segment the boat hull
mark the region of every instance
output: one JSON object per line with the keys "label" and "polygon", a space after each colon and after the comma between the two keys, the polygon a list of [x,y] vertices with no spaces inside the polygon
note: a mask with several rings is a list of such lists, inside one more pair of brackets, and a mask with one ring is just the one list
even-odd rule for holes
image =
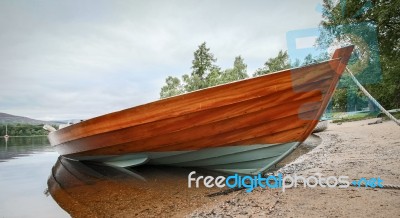
{"label": "boat hull", "polygon": [[[264,170],[281,159],[309,136],[317,124],[333,93],[350,56],[353,47],[345,47],[336,51],[331,60],[321,63],[300,68],[287,70],[202,90],[161,100],[94,118],[56,131],[49,134],[50,142],[62,156],[79,160],[94,160],[111,163],[117,160],[126,164],[136,165],[146,163],[204,167],[221,171],[253,173]],[[202,161],[196,161],[189,158],[205,152],[206,159]],[[179,163],[174,163],[174,159],[187,155],[187,160]],[[265,158],[257,158],[253,155],[248,155],[248,151],[254,155],[258,151],[263,154]],[[224,152],[235,151],[239,149],[237,153],[230,156],[220,155]],[[160,160],[156,154],[163,154],[168,156]],[[279,150],[279,156],[271,155],[275,150]],[[220,158],[210,158],[215,152]],[[212,161],[208,165],[204,165],[205,160]],[[264,146],[261,150],[256,146]]]}
{"label": "boat hull", "polygon": [[106,165],[117,167],[127,167],[145,164],[156,165],[165,165],[183,167],[199,167],[211,170],[229,173],[236,173],[254,175],[259,173],[269,168],[280,161],[300,144],[300,142],[289,142],[291,143],[269,144],[262,144],[235,146],[229,146],[188,151],[151,152],[146,152],[114,156],[78,157],[78,160],[92,161],[101,162]]}

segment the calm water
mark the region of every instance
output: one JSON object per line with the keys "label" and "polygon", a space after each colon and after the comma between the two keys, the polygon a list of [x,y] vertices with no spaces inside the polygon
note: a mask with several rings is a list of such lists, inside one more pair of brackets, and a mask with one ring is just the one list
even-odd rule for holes
{"label": "calm water", "polygon": [[[218,189],[209,189],[205,188],[193,189],[187,188],[187,176],[193,169],[153,166],[145,166],[128,169],[115,168],[73,161],[59,157],[49,144],[46,137],[28,137],[26,138],[9,138],[6,142],[4,138],[0,138],[0,217],[70,217],[95,216],[99,217],[140,216],[148,215],[153,216],[168,215],[168,211],[191,211],[209,201],[208,195],[222,191]],[[321,142],[320,138],[312,135],[278,166],[288,163],[315,147]],[[212,175],[214,173],[195,169],[198,174]]]}
{"label": "calm water", "polygon": [[28,137],[26,138],[10,138],[6,141],[4,138],[0,138],[0,217],[69,217],[67,213],[53,200],[51,196],[47,196],[45,192],[47,189],[47,182],[51,167],[57,160],[58,154],[51,149],[46,137]]}

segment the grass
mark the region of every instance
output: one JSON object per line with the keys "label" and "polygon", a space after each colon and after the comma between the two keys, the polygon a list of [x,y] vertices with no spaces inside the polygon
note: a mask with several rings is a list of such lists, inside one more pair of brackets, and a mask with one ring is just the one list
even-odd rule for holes
{"label": "grass", "polygon": [[[400,118],[400,112],[395,112],[397,113],[391,113],[395,118],[399,120]],[[384,114],[378,117],[383,117],[384,120],[389,120],[389,118],[385,115]]]}
{"label": "grass", "polygon": [[346,115],[348,116],[343,116],[337,119],[335,119],[331,122],[336,123],[349,122],[363,120],[367,119],[376,118],[376,114],[366,113],[356,113],[358,114]]}
{"label": "grass", "polygon": [[[368,112],[362,113],[364,112],[353,114],[342,113],[338,112],[340,113],[335,113],[332,115],[333,119],[332,123],[336,123],[349,122],[362,120],[380,117],[384,118],[382,119],[385,120],[389,120],[389,118],[384,114],[379,114],[379,117],[377,113],[366,113]],[[400,119],[400,112],[396,112],[391,114],[397,119]]]}

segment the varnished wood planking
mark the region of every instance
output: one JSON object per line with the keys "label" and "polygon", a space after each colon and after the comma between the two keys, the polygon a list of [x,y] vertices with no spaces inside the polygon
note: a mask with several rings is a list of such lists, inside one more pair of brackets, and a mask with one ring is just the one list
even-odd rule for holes
{"label": "varnished wood planking", "polygon": [[[148,104],[139,106],[122,111],[109,114],[79,123],[52,133],[49,136],[51,144],[54,145],[92,135],[128,127],[145,123],[164,119],[211,108],[234,103],[235,102],[250,99],[267,94],[272,94],[284,90],[293,88],[292,83],[298,80],[306,80],[310,83],[331,77],[332,65],[338,64],[340,60],[330,60],[332,61],[319,64],[314,67],[314,73],[312,67],[306,67],[294,72],[289,70],[279,73],[259,77],[241,81],[198,91],[158,101]],[[299,74],[304,74],[302,77],[298,76],[297,80],[292,80],[293,75]]]}
{"label": "varnished wood planking", "polygon": [[[336,75],[333,78],[326,95],[327,97],[323,98],[322,105],[318,112],[316,113],[315,117],[317,118],[321,117],[327,106],[332,95],[335,90],[341,76],[350,58],[352,52],[354,48],[354,46],[347,46],[347,47],[336,49],[334,53],[332,58],[340,58],[340,60],[339,65],[335,65],[335,71]],[[304,133],[301,138],[301,141],[304,141],[311,133],[316,126],[318,124],[319,120],[315,119],[313,121],[308,124],[308,127]]]}
{"label": "varnished wood planking", "polygon": [[[249,126],[210,136],[187,141],[174,145],[172,141],[167,144],[151,144],[156,141],[150,140],[145,140],[148,142],[136,141],[124,144],[89,151],[80,153],[79,155],[85,156],[105,154],[113,155],[117,155],[126,153],[156,151],[168,151],[191,150],[197,150],[201,148],[207,147],[207,148],[231,145],[246,145],[240,143],[242,142],[257,137],[263,137],[263,141],[259,142],[271,144],[271,141],[274,141],[276,137],[274,134],[287,131],[285,139],[289,137],[295,139],[299,139],[299,136],[293,137],[293,130],[301,127],[304,131],[305,124],[310,121],[298,120],[293,122],[295,115],[291,117],[287,117],[283,119],[273,121],[266,123],[262,123],[255,126]],[[286,126],[281,126],[282,122],[288,125]],[[145,143],[148,146],[141,146]],[[310,112],[315,114],[315,111]]]}
{"label": "varnished wood planking", "polygon": [[[286,119],[280,119],[290,116],[291,123],[299,120],[297,111],[298,105],[302,104],[303,100],[296,103],[286,104],[264,110],[258,111],[244,115],[212,123],[194,127],[180,131],[169,133],[170,134],[158,135],[140,140],[134,140],[134,141],[112,146],[101,151],[95,151],[91,150],[89,153],[95,154],[104,152],[105,153],[111,152],[114,154],[127,152],[131,152],[149,150],[155,151],[158,149],[163,148],[162,150],[168,149],[181,150],[189,150],[194,149],[193,146],[188,147],[193,141],[201,139],[214,143],[214,136],[222,139],[225,132],[227,136],[231,134],[241,137],[241,135],[237,135],[237,130],[240,130],[244,134],[250,134],[243,131],[250,129],[256,125],[260,125],[268,123],[272,125],[274,124],[278,126]],[[317,110],[319,106],[316,105],[312,106],[311,104],[309,110]],[[309,100],[312,99],[318,100],[319,96],[308,98]],[[98,145],[101,141],[91,143],[93,146]],[[277,132],[279,128],[272,126]],[[66,148],[70,147],[67,143]],[[311,121],[303,121],[306,123]],[[87,145],[88,141],[84,144]],[[183,145],[184,142],[187,146]],[[281,128],[287,128],[282,126]]]}
{"label": "varnished wood planking", "polygon": [[[292,115],[298,113],[297,108],[305,102],[316,101],[322,101],[322,96],[319,90],[305,93],[293,93],[293,95],[285,95],[283,92],[273,96],[266,96],[222,107],[202,111],[178,117],[140,125],[128,128],[122,129],[117,133],[111,132],[81,139],[79,141],[80,144],[66,143],[60,147],[72,147],[76,146],[88,150],[108,146],[124,143],[131,141],[160,136],[162,137],[166,134],[179,131],[190,128],[195,128],[206,124],[206,128],[212,127],[212,124],[218,121],[224,120],[219,127],[214,127],[221,130],[227,127],[232,128],[229,124],[240,125],[240,121],[247,117],[252,116],[255,121],[265,122],[272,118],[276,119],[280,118],[279,113],[283,113]],[[323,87],[331,81],[326,80],[313,85]],[[199,129],[195,129],[194,132],[199,132]],[[256,120],[260,118],[264,118],[264,120]],[[183,132],[178,133],[188,135]],[[78,147],[73,150],[79,150]],[[165,138],[160,141],[165,141]],[[80,146],[82,144],[87,146]]]}
{"label": "varnished wood planking", "polygon": [[340,58],[340,62],[336,69],[336,74],[340,76],[344,71],[345,67],[346,67],[351,55],[354,48],[354,46],[349,46],[338,49],[336,49],[332,57],[332,59],[335,59]]}
{"label": "varnished wood planking", "polygon": [[[285,116],[297,114],[299,106],[306,102],[317,102],[322,100],[321,92],[317,91],[303,93],[292,93],[292,95],[283,94],[265,98],[264,97],[243,102],[240,102],[228,107],[223,107],[203,112],[199,112],[187,116],[177,117],[180,119],[163,120],[158,122],[141,125],[121,130],[118,134],[113,132],[93,137],[87,137],[77,141],[77,144],[72,144],[76,142],[66,143],[59,146],[58,150],[65,149],[78,151],[80,147],[89,150],[102,147],[102,145],[110,146],[128,141],[137,141],[144,138],[152,138],[152,140],[158,139],[159,143],[168,142],[172,140],[167,134],[171,132],[170,136],[175,135],[193,140],[197,137],[203,137],[223,131],[228,131],[237,127],[249,125],[259,122],[266,122],[272,119],[278,119]],[[147,142],[141,141],[142,146],[136,149],[144,149],[143,146],[151,148]],[[320,83],[315,84],[316,87],[326,84],[325,80]],[[281,96],[289,96],[284,98]],[[217,131],[212,130],[217,128]],[[211,130],[215,132],[209,132]]]}
{"label": "varnished wood planking", "polygon": [[[212,135],[208,137],[204,137],[197,140],[190,141],[183,143],[175,145],[168,145],[161,148],[155,149],[151,151],[166,151],[170,149],[180,149],[185,148],[185,150],[197,150],[203,147],[218,147],[230,145],[247,145],[246,141],[251,139],[258,138],[257,142],[251,144],[271,144],[287,142],[287,139],[290,138],[290,141],[298,141],[300,136],[296,136],[292,133],[294,129],[300,128],[304,129],[305,126],[309,121],[297,119],[295,114],[281,119],[273,120],[269,122],[261,123],[256,125],[235,129],[231,131],[222,133],[217,135]],[[286,131],[286,137],[282,138],[283,137],[277,138],[275,135]],[[308,113],[315,113],[315,109],[314,111],[305,112]],[[259,139],[262,137],[262,141]],[[283,141],[279,141],[280,138]],[[281,124],[286,124],[285,126]]]}
{"label": "varnished wood planking", "polygon": [[[53,145],[68,142],[56,147],[64,154],[73,153],[89,149],[95,149],[81,154],[121,154],[125,152],[131,152],[149,150],[159,151],[172,149],[181,150],[217,146],[242,143],[272,143],[302,140],[309,135],[309,130],[315,126],[333,91],[341,73],[337,71],[339,63],[346,64],[348,60],[338,59],[304,68],[285,71],[274,74],[233,83],[203,90],[159,101],[103,116],[66,128],[49,137]],[[280,125],[287,126],[282,129],[278,126],[276,132],[267,132],[263,135],[251,134],[260,130],[256,120],[261,119],[269,119],[265,115],[248,120],[252,125],[242,128],[247,136],[241,137],[241,133],[235,133],[235,126],[229,125],[229,120],[236,119],[243,121],[237,126],[244,126],[245,122],[253,112],[238,109],[221,113],[224,107],[250,106],[242,103],[268,96],[272,99],[277,95],[285,96],[281,100],[285,98],[290,102],[295,99],[289,99],[293,97],[300,91],[307,91],[296,96],[306,96],[310,91],[317,92],[321,91],[323,95],[316,99],[304,102],[319,102],[318,109],[307,115],[313,119],[306,121],[299,119],[288,119],[284,115]],[[346,52],[352,52],[347,48],[345,52],[335,52],[337,59],[344,55],[350,56]],[[179,120],[185,123],[177,127],[168,128],[168,121],[171,126]],[[97,149],[99,145],[108,146],[125,141],[125,143],[110,147]],[[270,103],[270,107],[277,107],[282,102],[278,100],[272,101],[275,105]],[[222,114],[227,113],[228,115],[217,118],[213,117],[218,111]],[[196,138],[190,136],[197,132],[205,133]],[[192,122],[201,118],[205,121],[196,125]],[[136,128],[137,132],[148,133],[143,135],[139,133],[135,136],[132,131]],[[155,135],[147,134],[158,128]],[[279,117],[276,112],[269,115]],[[319,81],[326,84],[316,85]],[[222,140],[219,145],[216,140]],[[153,137],[148,140],[144,137]],[[332,82],[330,86],[325,83]],[[106,120],[109,124],[103,124]],[[204,140],[204,136],[210,139]],[[261,105],[259,110],[263,109]],[[117,119],[108,119],[113,117]]]}
{"label": "varnished wood planking", "polygon": [[[287,105],[283,104],[279,106],[273,107],[269,110],[262,110],[237,117],[206,125],[193,127],[190,129],[183,131],[174,132],[166,136],[164,135],[157,135],[147,140],[141,140],[135,143],[126,144],[120,145],[107,150],[112,152],[104,152],[104,154],[119,154],[127,151],[125,150],[134,147],[135,150],[145,150],[156,147],[164,142],[173,142],[190,141],[200,137],[211,137],[214,133],[218,135],[225,131],[230,131],[235,128],[233,126],[241,127],[246,126],[246,124],[254,125],[255,124],[267,122],[271,119],[278,119],[289,114],[295,115],[294,118],[298,119],[297,113],[297,108],[305,101],[321,101],[321,95],[315,95],[310,98],[305,99],[297,104],[294,101]],[[100,139],[91,144],[95,147],[103,143],[108,144]],[[82,145],[88,145],[88,143],[82,140]],[[117,150],[120,152],[113,152],[110,150]],[[120,147],[127,148],[118,150]],[[115,139],[110,136],[111,141]],[[120,134],[116,134],[113,136],[122,135]],[[186,149],[184,147],[179,149]],[[245,131],[244,134],[248,134]],[[171,147],[172,150],[175,147]],[[97,152],[91,152],[94,154]]]}
{"label": "varnished wood planking", "polygon": [[286,142],[284,143],[291,142],[295,142],[299,141],[299,139],[304,132],[306,127],[304,125],[300,125],[302,126],[292,128],[290,129],[284,130],[277,132],[271,133],[269,134],[267,133],[261,136],[236,142],[234,143],[228,144],[225,146],[231,146],[239,144],[242,145],[264,144],[269,144],[272,142]]}

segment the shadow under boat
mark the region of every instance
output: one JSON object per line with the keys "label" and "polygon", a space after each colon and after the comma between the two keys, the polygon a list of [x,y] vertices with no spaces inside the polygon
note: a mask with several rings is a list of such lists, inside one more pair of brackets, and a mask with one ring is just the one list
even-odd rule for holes
{"label": "shadow under boat", "polygon": [[52,169],[51,173],[47,182],[48,186],[48,191],[56,202],[73,217],[107,217],[111,215],[132,216],[165,216],[165,211],[183,210],[187,209],[189,211],[199,207],[208,201],[206,195],[222,190],[218,188],[205,188],[203,185],[198,188],[188,188],[187,176],[191,171],[196,170],[197,175],[213,175],[215,172],[207,172],[202,169],[144,165],[133,168],[122,168],[96,164],[88,162],[83,162],[71,160],[64,157],[60,156]]}
{"label": "shadow under boat", "polygon": [[[99,165],[98,163],[77,161],[60,156],[53,167],[48,180],[48,191],[56,202],[73,217],[104,216],[116,215],[127,216],[165,216],[167,212],[171,213],[176,210],[185,211],[189,212],[201,206],[209,201],[209,197],[226,189],[215,188],[206,188],[200,183],[199,188],[188,188],[188,182],[187,177],[190,172],[196,171],[196,176],[206,175],[218,176],[222,174],[219,172],[204,170],[203,168],[188,168],[154,165],[143,165],[131,168],[122,168],[104,165]],[[305,142],[300,145],[297,149],[275,166],[275,169],[279,168],[311,150],[321,142],[321,138],[315,135],[311,135]]]}

